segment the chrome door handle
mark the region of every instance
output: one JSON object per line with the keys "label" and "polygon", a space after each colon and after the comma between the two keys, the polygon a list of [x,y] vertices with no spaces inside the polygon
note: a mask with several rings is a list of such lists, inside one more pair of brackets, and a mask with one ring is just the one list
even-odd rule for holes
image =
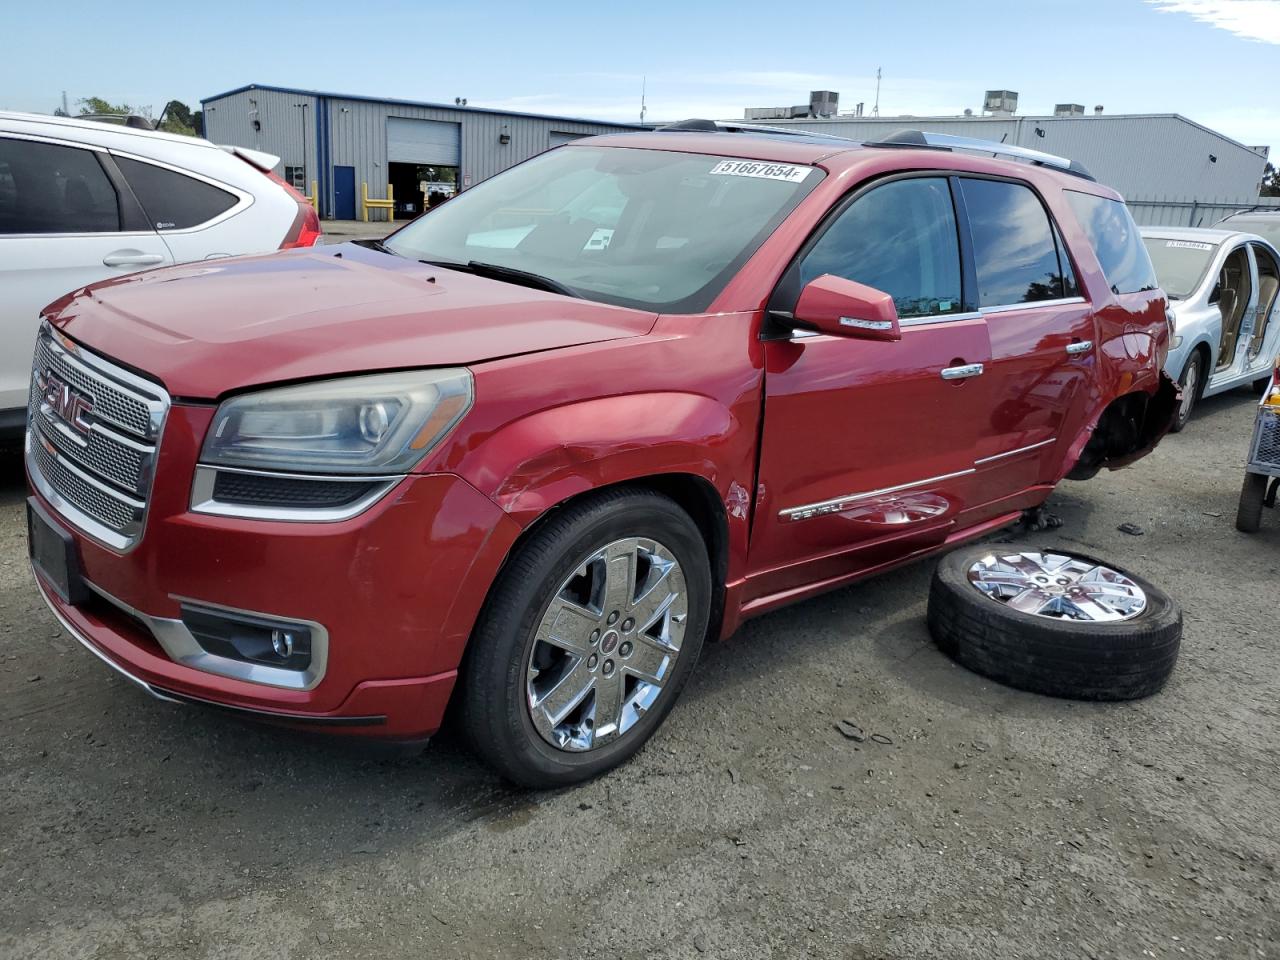
{"label": "chrome door handle", "polygon": [[945,368],[941,369],[941,377],[946,380],[958,380],[972,377],[980,375],[984,372],[984,366],[981,362]]}
{"label": "chrome door handle", "polygon": [[1074,342],[1066,346],[1066,353],[1073,356],[1086,353],[1092,349],[1093,343],[1089,340]]}
{"label": "chrome door handle", "polygon": [[163,263],[165,258],[161,255],[123,252],[117,252],[106,255],[103,259],[103,264],[110,267],[131,266],[149,266]]}

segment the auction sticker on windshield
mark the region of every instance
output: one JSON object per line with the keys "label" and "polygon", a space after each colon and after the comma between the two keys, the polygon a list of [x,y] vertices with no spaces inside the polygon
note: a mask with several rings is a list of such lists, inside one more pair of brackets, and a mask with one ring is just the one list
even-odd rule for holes
{"label": "auction sticker on windshield", "polygon": [[1167,247],[1173,248],[1202,250],[1207,251],[1213,249],[1214,244],[1196,241],[1189,241],[1169,240],[1166,244]]}
{"label": "auction sticker on windshield", "polygon": [[812,167],[737,159],[720,161],[709,173],[715,175],[739,176],[779,180],[789,182],[799,182],[806,178]]}

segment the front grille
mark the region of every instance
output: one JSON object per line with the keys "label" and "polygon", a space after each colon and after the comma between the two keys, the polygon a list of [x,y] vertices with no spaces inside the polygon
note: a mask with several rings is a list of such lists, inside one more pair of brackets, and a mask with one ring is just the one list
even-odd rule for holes
{"label": "front grille", "polygon": [[1253,451],[1250,460],[1252,464],[1280,471],[1280,413],[1263,408],[1259,414]]}
{"label": "front grille", "polygon": [[141,535],[154,470],[156,449],[170,399],[162,388],[62,338],[45,325],[37,340],[28,415],[27,461],[36,487],[68,521],[110,546],[127,550]]}

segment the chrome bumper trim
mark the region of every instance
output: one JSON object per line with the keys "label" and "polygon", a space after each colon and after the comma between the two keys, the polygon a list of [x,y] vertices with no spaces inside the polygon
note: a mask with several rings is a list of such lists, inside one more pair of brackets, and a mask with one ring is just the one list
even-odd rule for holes
{"label": "chrome bumper trim", "polygon": [[60,613],[53,603],[40,577],[33,572],[39,592],[46,605],[64,630],[97,658],[123,677],[140,687],[158,700],[173,703],[181,702],[164,694],[111,659],[101,651],[84,635]]}

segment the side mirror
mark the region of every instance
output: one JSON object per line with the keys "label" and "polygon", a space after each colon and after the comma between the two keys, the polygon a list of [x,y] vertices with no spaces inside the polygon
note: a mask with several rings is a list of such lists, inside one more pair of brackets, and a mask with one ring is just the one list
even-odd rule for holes
{"label": "side mirror", "polygon": [[825,273],[804,286],[794,310],[795,324],[829,335],[881,341],[897,341],[902,337],[893,299],[889,294],[863,284]]}

